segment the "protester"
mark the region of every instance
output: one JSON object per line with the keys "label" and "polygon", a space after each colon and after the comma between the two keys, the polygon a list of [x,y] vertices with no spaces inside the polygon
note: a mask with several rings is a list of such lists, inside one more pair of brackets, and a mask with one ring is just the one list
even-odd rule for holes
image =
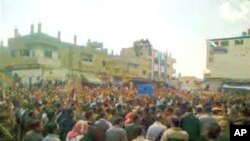
{"label": "protester", "polygon": [[[249,116],[250,96],[239,94],[237,96],[226,93],[222,94],[218,94],[198,92],[191,95],[187,92],[172,88],[157,87],[154,96],[138,96],[135,88],[124,86],[117,87],[112,85],[106,86],[97,86],[86,84],[78,85],[82,83],[75,80],[73,84],[45,81],[40,84],[35,84],[30,88],[24,85],[20,85],[14,88],[7,88],[5,98],[0,100],[0,140],[14,140],[18,141],[33,140],[58,140],[58,136],[61,141],[71,140],[75,139],[83,141],[122,141],[145,140],[145,138],[151,141],[158,141],[162,139],[169,139],[169,137],[176,137],[171,133],[178,133],[183,140],[196,141],[199,139],[212,139],[216,136],[215,140],[228,141],[229,137],[229,125],[232,123],[238,125],[250,124]],[[210,128],[214,123],[219,124],[220,128],[218,135],[212,132]],[[84,126],[84,131],[78,130],[80,127]],[[84,120],[84,125],[78,125],[83,122]]]}
{"label": "protester", "polygon": [[166,129],[167,127],[161,123],[162,121],[162,116],[161,114],[157,114],[155,118],[155,120],[153,124],[149,127],[146,135],[146,138],[150,140],[151,141],[160,141],[160,139],[163,133]]}
{"label": "protester", "polygon": [[219,141],[219,136],[221,129],[218,123],[213,123],[208,126],[208,131],[206,136],[206,140],[209,141]]}
{"label": "protester", "polygon": [[106,131],[106,141],[128,141],[126,130],[123,129],[124,123],[124,119],[121,117],[115,117],[113,123],[114,126],[113,126]]}
{"label": "protester", "polygon": [[175,140],[182,141],[188,141],[188,139],[189,137],[187,132],[183,130],[179,127],[180,123],[180,121],[178,117],[172,117],[171,122],[171,127],[164,131],[164,132],[161,138],[161,141]]}
{"label": "protester", "polygon": [[138,128],[135,129],[135,132],[136,138],[131,141],[151,141],[147,139],[144,137],[143,130],[143,128],[138,127]]}
{"label": "protester", "polygon": [[73,117],[73,111],[70,109],[66,109],[62,112],[61,116],[60,116],[58,121],[60,129],[60,139],[63,141],[65,141],[67,134],[72,128],[74,124]]}
{"label": "protester", "polygon": [[43,137],[41,131],[42,133],[42,128],[41,121],[37,120],[33,120],[32,122],[31,120],[31,124],[30,122],[28,129],[29,127],[29,131],[25,134],[24,139],[23,141],[43,141]]}
{"label": "protester", "polygon": [[50,122],[52,123],[47,123],[46,127],[47,131],[47,136],[42,140],[45,141],[60,141],[59,136],[57,134],[58,127],[56,123]]}
{"label": "protester", "polygon": [[[125,125],[125,129],[127,133],[128,141],[131,141],[137,137],[136,131],[135,130],[139,128],[142,128],[143,130],[143,126],[141,125],[140,124],[140,120],[139,116],[136,112],[135,110],[132,115],[132,119],[131,123]],[[143,131],[142,133],[144,133]]]}
{"label": "protester", "polygon": [[66,139],[66,141],[79,141],[83,138],[85,134],[87,134],[89,126],[87,121],[79,120],[81,121],[79,121],[73,126],[72,130],[68,132]]}
{"label": "protester", "polygon": [[111,127],[112,127],[112,124],[107,120],[104,112],[101,112],[99,115],[98,119],[95,123],[96,129],[97,127],[97,132],[98,132],[100,136],[98,140],[99,141],[104,141],[105,139],[105,134],[107,130]]}
{"label": "protester", "polygon": [[189,107],[184,115],[181,117],[180,122],[180,126],[183,130],[187,132],[189,136],[189,141],[199,141],[201,137],[201,127],[199,119],[193,114],[193,109],[190,107]]}

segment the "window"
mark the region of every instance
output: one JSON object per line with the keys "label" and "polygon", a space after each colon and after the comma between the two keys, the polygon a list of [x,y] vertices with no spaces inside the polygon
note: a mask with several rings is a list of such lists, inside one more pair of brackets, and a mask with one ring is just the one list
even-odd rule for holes
{"label": "window", "polygon": [[44,53],[44,57],[47,58],[52,58],[52,51],[49,51],[45,50]]}
{"label": "window", "polygon": [[30,51],[27,49],[22,50],[20,52],[20,56],[26,56],[26,57],[30,56]]}
{"label": "window", "polygon": [[91,54],[81,53],[82,60],[86,62],[92,62],[93,60],[93,55]]}
{"label": "window", "polygon": [[228,46],[229,45],[229,41],[221,41],[221,46],[223,47],[224,46]]}
{"label": "window", "polygon": [[243,40],[235,40],[235,45],[241,45],[245,42]]}
{"label": "window", "polygon": [[102,66],[105,67],[106,65],[106,61],[102,61]]}

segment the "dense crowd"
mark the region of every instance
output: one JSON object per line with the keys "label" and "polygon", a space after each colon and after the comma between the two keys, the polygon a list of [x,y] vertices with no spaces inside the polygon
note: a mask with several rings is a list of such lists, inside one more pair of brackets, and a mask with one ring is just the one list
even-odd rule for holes
{"label": "dense crowd", "polygon": [[154,96],[138,96],[135,87],[128,85],[118,87],[110,86],[92,86],[82,85],[77,82],[71,81],[72,82],[48,83],[38,84],[29,89],[24,86],[13,87],[2,92],[0,106],[0,141],[229,141],[229,124],[235,124],[239,125],[246,124],[250,124],[250,96],[245,94],[230,95],[225,93],[217,93],[203,92],[192,94],[172,88],[158,87],[155,91]]}

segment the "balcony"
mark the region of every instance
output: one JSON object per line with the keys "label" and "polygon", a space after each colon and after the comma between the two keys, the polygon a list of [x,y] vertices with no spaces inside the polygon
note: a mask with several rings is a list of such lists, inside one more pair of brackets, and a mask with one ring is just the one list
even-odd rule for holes
{"label": "balcony", "polygon": [[46,67],[52,67],[50,68],[60,67],[60,62],[59,60],[55,60],[48,58],[44,58],[28,57],[20,57],[18,58],[12,58],[10,62],[12,62],[8,65],[11,66],[14,68],[19,68],[19,66],[24,66],[21,68],[28,68],[33,65],[37,65],[41,66],[39,65]]}
{"label": "balcony", "polygon": [[49,67],[60,67],[60,61],[58,60],[56,60],[48,58],[37,58],[37,63],[44,66]]}

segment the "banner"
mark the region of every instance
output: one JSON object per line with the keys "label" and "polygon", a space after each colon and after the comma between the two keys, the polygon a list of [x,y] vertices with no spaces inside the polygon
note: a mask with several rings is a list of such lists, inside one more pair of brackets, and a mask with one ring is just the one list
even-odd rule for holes
{"label": "banner", "polygon": [[148,95],[152,96],[154,94],[153,85],[151,84],[138,84],[137,87],[137,91],[138,95]]}

